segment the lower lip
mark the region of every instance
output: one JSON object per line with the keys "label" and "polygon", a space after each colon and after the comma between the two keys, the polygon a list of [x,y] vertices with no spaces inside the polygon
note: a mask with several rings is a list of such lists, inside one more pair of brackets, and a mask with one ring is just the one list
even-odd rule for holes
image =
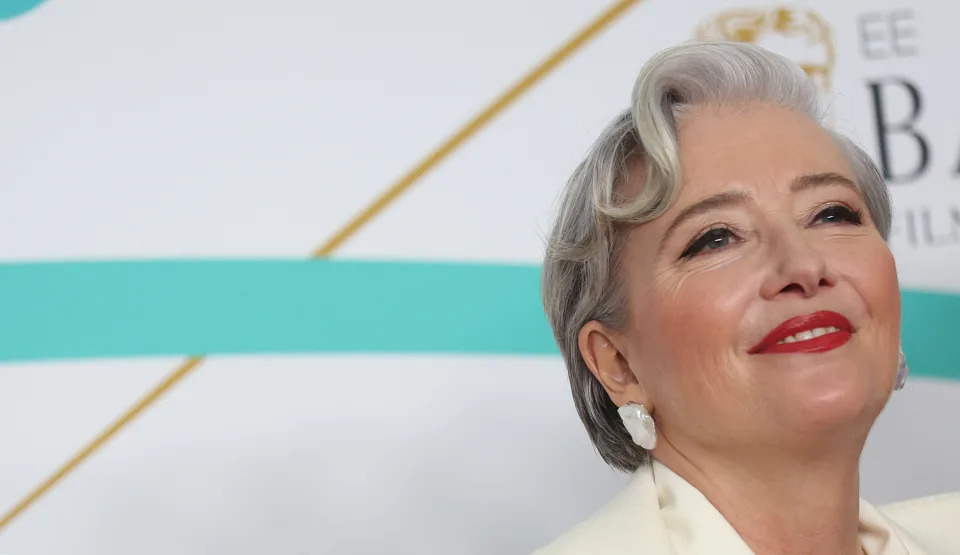
{"label": "lower lip", "polygon": [[829,351],[840,347],[848,342],[853,334],[849,331],[841,330],[842,331],[832,332],[812,339],[787,343],[776,344],[756,354],[802,353],[817,353]]}

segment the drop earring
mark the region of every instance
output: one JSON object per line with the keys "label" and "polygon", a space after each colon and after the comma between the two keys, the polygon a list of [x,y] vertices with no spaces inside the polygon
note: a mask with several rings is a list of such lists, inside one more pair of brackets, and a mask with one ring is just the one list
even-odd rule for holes
{"label": "drop earring", "polygon": [[656,436],[655,423],[652,416],[642,404],[630,402],[625,405],[618,408],[618,412],[622,419],[624,424],[634,443],[645,449],[650,450],[654,449],[656,445]]}
{"label": "drop earring", "polygon": [[901,347],[899,352],[898,367],[894,389],[898,391],[904,388],[909,373],[909,368],[907,364],[906,358]]}

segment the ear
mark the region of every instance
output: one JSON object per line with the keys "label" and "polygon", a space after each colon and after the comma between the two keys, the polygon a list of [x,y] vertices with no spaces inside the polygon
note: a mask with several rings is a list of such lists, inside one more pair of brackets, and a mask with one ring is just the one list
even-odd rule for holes
{"label": "ear", "polygon": [[650,411],[652,409],[645,399],[637,378],[630,368],[622,349],[617,346],[623,342],[614,332],[594,319],[583,326],[578,335],[578,346],[581,354],[589,369],[602,385],[613,402],[618,406],[622,406],[629,402],[644,403]]}

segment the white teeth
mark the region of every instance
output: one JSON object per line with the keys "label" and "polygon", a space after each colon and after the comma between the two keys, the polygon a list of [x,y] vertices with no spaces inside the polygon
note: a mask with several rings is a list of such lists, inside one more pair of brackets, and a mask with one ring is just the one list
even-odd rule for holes
{"label": "white teeth", "polygon": [[778,342],[778,344],[782,344],[808,340],[828,334],[840,331],[838,327],[830,326],[826,327],[815,328],[811,330],[806,330],[790,336],[788,336]]}

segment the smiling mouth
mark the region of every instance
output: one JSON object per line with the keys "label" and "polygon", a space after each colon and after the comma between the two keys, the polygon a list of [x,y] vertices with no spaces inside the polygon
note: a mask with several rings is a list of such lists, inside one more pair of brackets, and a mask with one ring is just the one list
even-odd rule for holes
{"label": "smiling mouth", "polygon": [[820,311],[811,314],[794,317],[780,324],[755,346],[748,351],[751,354],[804,353],[816,353],[829,351],[837,348],[848,342],[855,330],[850,322],[841,314],[831,311]]}
{"label": "smiling mouth", "polygon": [[810,340],[827,334],[841,331],[840,329],[834,326],[830,326],[826,327],[815,328],[811,330],[799,332],[799,333],[785,337],[777,342],[778,345],[783,344]]}

